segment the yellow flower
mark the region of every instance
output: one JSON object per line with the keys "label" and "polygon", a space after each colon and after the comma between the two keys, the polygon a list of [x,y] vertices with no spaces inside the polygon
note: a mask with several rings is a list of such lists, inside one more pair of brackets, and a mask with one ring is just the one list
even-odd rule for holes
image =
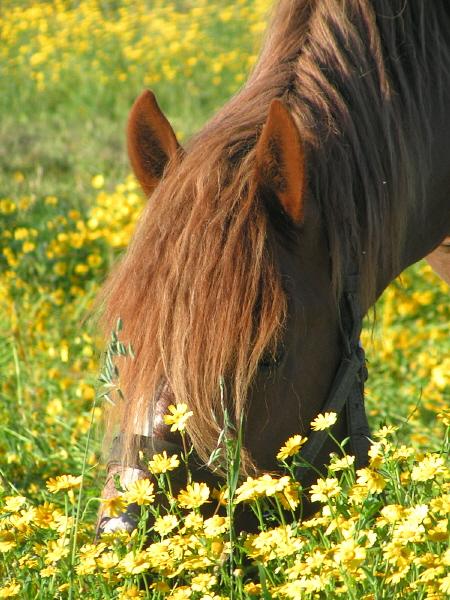
{"label": "yellow flower", "polygon": [[294,510],[298,506],[300,502],[299,495],[300,485],[290,482],[283,490],[282,492],[276,495],[279,500],[284,508],[288,510]]}
{"label": "yellow flower", "polygon": [[354,456],[347,455],[343,457],[339,458],[335,455],[332,458],[332,462],[330,463],[329,468],[332,472],[336,472],[350,468],[354,464],[355,458]]}
{"label": "yellow flower", "polygon": [[81,557],[79,562],[75,569],[77,574],[82,576],[83,575],[89,575],[93,574],[96,570],[97,566],[95,559],[89,556],[87,557]]}
{"label": "yellow flower", "polygon": [[337,479],[335,478],[329,478],[325,479],[318,479],[316,484],[312,485],[310,493],[312,502],[322,502],[326,503],[329,499],[336,496],[341,492],[341,488]]}
{"label": "yellow flower", "polygon": [[180,505],[185,508],[192,509],[197,508],[207,502],[209,497],[210,493],[209,487],[204,483],[195,482],[186,486],[186,490],[182,490],[178,495],[177,499]]}
{"label": "yellow flower", "polygon": [[382,492],[386,485],[386,480],[378,473],[369,468],[363,468],[356,471],[357,477],[356,483],[362,486],[366,486],[367,490],[372,493],[377,493]]}
{"label": "yellow flower", "polygon": [[53,272],[57,275],[62,276],[66,274],[67,270],[67,266],[65,263],[61,262],[57,262],[53,267]]}
{"label": "yellow flower", "polygon": [[439,420],[442,421],[443,425],[446,427],[450,427],[450,410],[444,410],[443,412],[436,415]]}
{"label": "yellow flower", "polygon": [[434,478],[446,472],[444,459],[440,456],[431,454],[425,457],[419,464],[414,466],[411,473],[411,479],[414,481],[424,482]]}
{"label": "yellow flower", "polygon": [[45,503],[36,507],[35,523],[38,527],[45,528],[50,528],[56,525],[54,514],[55,512],[55,507],[52,503],[45,502]]}
{"label": "yellow flower", "polygon": [[269,529],[253,536],[249,536],[245,542],[245,546],[250,557],[258,559],[259,558],[265,561],[272,560],[276,558],[280,558],[294,554],[305,544],[300,538],[293,535],[291,527],[288,525]]}
{"label": "yellow flower", "polygon": [[171,514],[159,517],[155,520],[154,529],[159,535],[164,536],[171,532],[178,524],[178,520],[176,516]]}
{"label": "yellow flower", "polygon": [[265,474],[256,479],[258,490],[260,495],[271,496],[283,491],[289,484],[290,480],[289,476],[284,476],[279,478],[273,477],[269,474]]}
{"label": "yellow flower", "polygon": [[175,589],[174,589],[170,595],[166,597],[166,600],[185,600],[191,597],[192,593],[192,591],[190,587],[186,586],[181,586]]}
{"label": "yellow flower", "polygon": [[383,440],[387,438],[388,436],[392,436],[399,428],[396,426],[388,425],[390,426],[384,426],[382,427],[378,430],[374,432],[373,436],[376,438]]}
{"label": "yellow flower", "polygon": [[5,502],[4,509],[8,512],[16,512],[23,506],[27,499],[23,496],[9,496],[5,498]]}
{"label": "yellow flower", "polygon": [[383,463],[385,450],[382,442],[374,442],[369,449],[368,454],[370,458],[370,468],[375,469],[380,467]]}
{"label": "yellow flower", "polygon": [[130,552],[120,561],[119,566],[125,573],[131,574],[135,575],[144,572],[150,568],[150,563],[148,554],[144,551],[142,552]]}
{"label": "yellow flower", "polygon": [[247,594],[251,596],[263,597],[262,596],[262,588],[261,584],[258,584],[251,582],[246,584],[245,583],[244,589]]}
{"label": "yellow flower", "polygon": [[97,254],[90,254],[87,258],[87,262],[90,267],[96,267],[102,264],[103,260],[101,256]]}
{"label": "yellow flower", "polygon": [[171,414],[165,415],[164,420],[165,424],[171,425],[170,431],[174,432],[178,430],[179,432],[184,431],[186,423],[189,417],[193,415],[193,411],[188,411],[188,406],[184,403],[175,405],[170,405],[168,408]]}
{"label": "yellow flower", "polygon": [[0,531],[0,553],[8,552],[10,550],[16,547],[16,543],[14,534],[9,531]]}
{"label": "yellow flower", "polygon": [[209,518],[204,521],[204,531],[206,536],[211,537],[215,537],[220,535],[227,531],[229,527],[229,522],[227,518],[218,515],[214,515],[213,517]]}
{"label": "yellow flower", "polygon": [[52,565],[50,565],[40,570],[40,576],[43,577],[51,577],[57,573],[57,569],[56,566]]}
{"label": "yellow flower", "polygon": [[129,504],[134,503],[138,504],[139,506],[146,505],[153,503],[155,497],[153,493],[154,489],[154,485],[149,479],[145,478],[143,479],[139,479],[133,482],[127,486],[126,491],[123,495],[124,500]]}
{"label": "yellow flower", "polygon": [[296,435],[291,437],[286,441],[284,446],[280,448],[280,449],[277,455],[277,460],[286,460],[290,456],[297,454],[300,449],[306,442],[307,438],[300,435]]}
{"label": "yellow flower", "polygon": [[445,594],[449,594],[450,596],[450,574],[449,574],[440,580],[440,584],[439,589]]}
{"label": "yellow flower", "polygon": [[389,542],[383,546],[383,556],[385,560],[389,563],[395,564],[397,567],[404,568],[409,568],[411,564],[411,550],[402,542],[394,541],[396,542]]}
{"label": "yellow flower", "polygon": [[56,493],[63,490],[70,490],[76,488],[80,486],[82,480],[82,476],[62,475],[55,478],[50,478],[46,483],[47,490],[51,493]]}
{"label": "yellow flower", "polygon": [[12,597],[17,596],[21,589],[21,587],[19,583],[14,579],[10,581],[0,589],[0,598],[8,598]]}
{"label": "yellow flower", "polygon": [[112,551],[101,554],[101,556],[96,559],[97,565],[100,569],[106,570],[108,571],[112,569],[117,565],[119,561],[119,557],[113,552]]}
{"label": "yellow flower", "polygon": [[79,553],[80,557],[87,558],[96,558],[107,548],[106,544],[102,542],[98,544],[85,544],[80,548]]}
{"label": "yellow flower", "polygon": [[173,470],[179,466],[180,462],[177,455],[168,456],[165,450],[160,454],[154,455],[151,461],[149,461],[148,465],[150,472],[156,475],[157,474],[165,473],[169,471]]}
{"label": "yellow flower", "polygon": [[268,474],[265,474],[257,478],[248,477],[246,481],[236,490],[235,502],[238,503],[257,499],[263,496],[271,496],[280,493],[291,484],[289,476],[284,476],[280,478],[275,478]]}
{"label": "yellow flower", "polygon": [[132,600],[145,598],[145,592],[140,590],[135,586],[127,587],[123,586],[118,589],[120,593],[117,600]]}
{"label": "yellow flower", "polygon": [[105,515],[111,517],[115,517],[124,512],[126,508],[127,504],[123,497],[124,496],[120,494],[111,498],[101,498],[101,502],[104,508]]}
{"label": "yellow flower", "polygon": [[150,588],[155,590],[157,592],[163,593],[167,593],[171,590],[169,586],[166,582],[162,581],[158,581],[152,584],[151,584]]}
{"label": "yellow flower", "polygon": [[58,587],[58,591],[60,592],[64,592],[68,590],[70,586],[70,584],[68,583],[63,583]]}
{"label": "yellow flower", "polygon": [[91,181],[91,184],[94,189],[100,189],[104,186],[105,180],[103,175],[99,174],[99,175],[94,176]]}
{"label": "yellow flower", "polygon": [[45,564],[53,564],[57,562],[68,555],[69,551],[68,547],[68,539],[62,538],[54,541],[50,540],[47,546],[48,551],[45,558]]}
{"label": "yellow flower", "polygon": [[450,493],[442,496],[435,498],[430,502],[430,506],[432,510],[442,515],[446,515],[450,513]]}
{"label": "yellow flower", "polygon": [[343,565],[349,569],[355,569],[366,559],[366,550],[360,546],[352,539],[347,539],[337,545],[334,555],[334,560],[339,564]]}
{"label": "yellow flower", "polygon": [[258,487],[257,481],[251,477],[247,477],[247,480],[236,489],[236,493],[235,500],[236,503],[243,502],[256,499],[260,497],[260,493]]}
{"label": "yellow flower", "polygon": [[78,263],[75,267],[75,269],[74,269],[76,273],[82,275],[87,273],[89,269],[88,265],[82,263]]}
{"label": "yellow flower", "polygon": [[380,511],[382,516],[377,518],[377,525],[382,526],[389,523],[394,523],[402,519],[405,512],[404,508],[401,505],[395,504],[384,506]]}
{"label": "yellow flower", "polygon": [[193,591],[200,592],[207,592],[217,583],[217,579],[215,576],[208,573],[200,573],[192,578],[191,587]]}
{"label": "yellow flower", "polygon": [[312,421],[311,426],[311,430],[316,431],[325,430],[330,428],[336,423],[337,419],[337,414],[333,412],[325,412],[327,413],[317,415],[317,417]]}
{"label": "yellow flower", "polygon": [[428,529],[427,534],[428,538],[434,541],[440,541],[444,542],[448,540],[449,535],[448,534],[448,519],[443,519],[438,521],[435,526]]}
{"label": "yellow flower", "polygon": [[14,239],[20,241],[25,239],[28,237],[29,233],[28,229],[24,227],[18,227],[14,232]]}
{"label": "yellow flower", "polygon": [[196,512],[192,511],[187,514],[184,520],[184,526],[182,532],[184,533],[188,530],[196,531],[202,528],[204,523],[202,515],[196,513]]}
{"label": "yellow flower", "polygon": [[36,245],[32,242],[27,241],[22,244],[22,251],[25,253],[29,253],[33,251],[36,247]]}

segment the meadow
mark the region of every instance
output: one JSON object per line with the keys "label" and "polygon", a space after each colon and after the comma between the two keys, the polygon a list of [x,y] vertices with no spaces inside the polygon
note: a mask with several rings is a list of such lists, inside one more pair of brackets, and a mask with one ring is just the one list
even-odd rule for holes
{"label": "meadow", "polygon": [[[329,474],[310,491],[323,508],[312,520],[287,522],[284,516],[300,504],[298,484],[291,478],[301,440],[292,438],[279,453],[287,475],[231,484],[227,492],[192,486],[175,499],[170,496],[170,473],[177,463],[160,456],[151,467],[156,480],[124,491],[120,501],[107,507],[112,513],[128,502],[137,502],[157,519],[148,548],[143,547],[144,521],[135,534],[110,535],[93,544],[95,520],[104,473],[100,450],[104,387],[98,384],[103,344],[89,312],[101,284],[118,255],[126,248],[144,201],[127,163],[124,129],[130,105],[143,88],[152,88],[181,140],[188,138],[243,84],[255,60],[271,2],[267,0],[237,0],[231,4],[211,0],[2,0],[0,11],[0,239],[0,598],[135,598],[215,600],[226,598],[351,598],[365,600],[394,598],[439,600],[450,595],[450,552],[448,548],[450,481],[448,462],[450,414],[449,289],[424,262],[410,268],[387,289],[376,308],[376,320],[368,320],[363,337],[368,359],[367,407],[375,439],[369,468],[355,472],[351,459],[333,461]],[[249,501],[260,519],[260,534],[237,537],[230,526],[235,505]],[[223,514],[204,521],[199,508],[213,498],[224,505]],[[171,511],[159,514],[153,501],[156,493],[169,495]],[[226,446],[229,472],[233,473],[234,448]],[[332,415],[314,426],[330,427]],[[183,427],[183,407],[178,407],[179,425]],[[118,350],[112,343],[108,350],[110,357]]]}

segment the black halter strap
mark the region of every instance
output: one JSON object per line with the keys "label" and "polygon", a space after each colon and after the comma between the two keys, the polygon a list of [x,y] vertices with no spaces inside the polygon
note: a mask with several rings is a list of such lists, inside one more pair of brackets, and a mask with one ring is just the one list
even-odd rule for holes
{"label": "black halter strap", "polygon": [[[320,413],[333,412],[340,416],[346,407],[347,426],[351,452],[355,457],[355,463],[358,468],[367,464],[370,432],[366,415],[364,403],[364,383],[367,378],[367,372],[364,351],[359,341],[362,327],[362,315],[359,307],[358,296],[358,287],[359,279],[358,275],[350,275],[346,277],[340,308],[342,328],[343,356],[332,384],[327,400],[322,408]],[[313,431],[301,452],[301,456],[307,463],[314,465],[328,437],[327,431]],[[299,476],[304,475],[305,469],[301,468],[298,473]]]}

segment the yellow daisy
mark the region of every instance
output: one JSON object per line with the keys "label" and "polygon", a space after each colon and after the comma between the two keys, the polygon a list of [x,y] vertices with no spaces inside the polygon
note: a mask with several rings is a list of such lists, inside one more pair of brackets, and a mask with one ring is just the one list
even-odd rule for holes
{"label": "yellow daisy", "polygon": [[157,518],[154,525],[154,529],[159,535],[164,536],[171,532],[178,524],[178,520],[176,516],[171,514],[160,517]]}
{"label": "yellow daisy", "polygon": [[294,435],[288,439],[285,443],[285,445],[281,447],[277,455],[277,460],[285,460],[289,457],[297,454],[300,449],[306,442],[307,438],[300,435]]}
{"label": "yellow daisy", "polygon": [[46,485],[47,488],[50,493],[56,493],[60,491],[66,490],[70,490],[76,488],[80,486],[82,480],[81,476],[66,475],[62,475],[55,478],[51,478],[47,480]]}
{"label": "yellow daisy", "polygon": [[187,421],[189,417],[193,415],[193,411],[188,411],[188,406],[184,403],[175,405],[170,405],[168,408],[170,414],[164,416],[164,421],[166,425],[171,425],[170,431],[174,432],[177,431],[181,432],[185,430],[185,426]]}
{"label": "yellow daisy", "polygon": [[337,414],[333,412],[327,412],[323,414],[318,414],[316,418],[312,421],[311,425],[311,429],[315,431],[325,430],[330,428],[336,423],[337,419]]}
{"label": "yellow daisy", "polygon": [[195,482],[186,486],[185,490],[180,491],[177,498],[180,505],[185,508],[192,509],[197,508],[207,502],[209,497],[210,493],[209,487],[204,483]]}
{"label": "yellow daisy", "polygon": [[126,510],[127,503],[123,497],[123,495],[118,495],[111,498],[102,498],[101,501],[102,505],[103,505],[106,516],[115,517],[124,512],[125,508]]}
{"label": "yellow daisy", "polygon": [[168,472],[173,470],[179,466],[180,462],[177,455],[168,456],[165,450],[161,454],[157,454],[153,456],[152,460],[149,461],[148,465],[150,472],[156,475],[159,474]]}
{"label": "yellow daisy", "polygon": [[130,552],[120,561],[119,566],[124,572],[129,574],[136,575],[145,571],[150,568],[150,563],[148,554],[144,551],[142,552]]}
{"label": "yellow daisy", "polygon": [[17,583],[17,581],[13,579],[13,580],[9,581],[7,584],[0,588],[0,598],[8,598],[12,597],[17,596],[20,591],[21,587],[19,583]]}
{"label": "yellow daisy", "polygon": [[153,503],[155,497],[153,492],[154,490],[154,485],[148,478],[144,478],[142,479],[138,479],[127,486],[126,491],[123,495],[123,499],[129,504],[134,503],[138,504],[139,506],[146,505]]}

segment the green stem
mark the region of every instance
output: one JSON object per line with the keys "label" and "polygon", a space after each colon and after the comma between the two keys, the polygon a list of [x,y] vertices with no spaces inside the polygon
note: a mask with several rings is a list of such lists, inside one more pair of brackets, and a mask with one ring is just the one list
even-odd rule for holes
{"label": "green stem", "polygon": [[83,487],[89,449],[92,429],[94,420],[96,404],[96,398],[94,397],[91,413],[89,428],[87,434],[85,447],[82,466],[81,481],[79,490],[75,521],[72,542],[69,567],[70,571],[69,578],[70,576],[69,600],[72,600],[73,596],[73,589],[74,569],[75,557],[78,533],[78,527],[81,515],[81,507]]}

